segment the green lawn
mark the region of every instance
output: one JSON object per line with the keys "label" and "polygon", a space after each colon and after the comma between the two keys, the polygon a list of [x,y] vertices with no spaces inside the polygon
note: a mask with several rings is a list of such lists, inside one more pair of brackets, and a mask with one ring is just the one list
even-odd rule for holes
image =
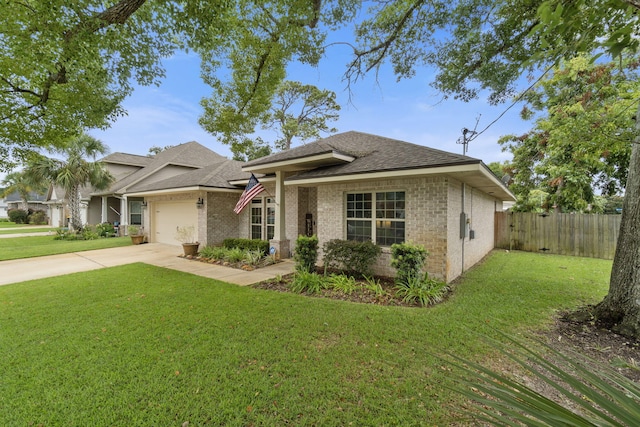
{"label": "green lawn", "polygon": [[27,258],[89,250],[116,247],[131,245],[130,237],[107,238],[92,240],[80,240],[72,241],[54,240],[53,236],[46,235],[44,236],[37,236],[6,238],[0,238],[0,261],[6,260]]}
{"label": "green lawn", "polygon": [[25,228],[17,229],[0,227],[0,234],[11,234],[23,233],[46,232],[53,231],[56,229],[48,226],[39,226],[41,227]]}
{"label": "green lawn", "polygon": [[452,352],[466,358],[483,361],[492,354],[478,334],[494,335],[494,327],[514,334],[544,328],[556,310],[599,301],[606,292],[611,262],[592,259],[496,251],[481,265],[469,272],[447,301],[433,308],[403,308],[366,305],[242,287],[143,264],[137,264],[0,287],[0,425],[179,426],[189,420],[189,426],[308,425],[328,426],[401,425],[466,425],[456,408],[460,398],[449,391],[448,369],[431,355]]}

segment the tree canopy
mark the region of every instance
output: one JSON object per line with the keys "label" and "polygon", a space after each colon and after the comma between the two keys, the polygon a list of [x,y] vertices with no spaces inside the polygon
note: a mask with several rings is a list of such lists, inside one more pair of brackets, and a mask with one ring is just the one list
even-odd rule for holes
{"label": "tree canopy", "polygon": [[507,135],[499,141],[505,149],[513,153],[513,160],[508,166],[512,181],[510,188],[518,198],[517,210],[528,210],[532,200],[538,204],[539,197],[529,198],[529,192],[539,190],[546,194],[543,205],[548,210],[553,208],[563,211],[590,211],[594,206],[597,195],[610,196],[623,193],[627,177],[632,140],[636,134],[634,118],[636,100],[640,98],[640,83],[636,72],[637,60],[612,63],[594,63],[590,57],[579,56],[556,67],[551,75],[538,83],[523,96],[527,103],[522,112],[523,118],[536,118],[532,130],[523,135]]}
{"label": "tree canopy", "polygon": [[[327,133],[336,132],[337,129],[330,127],[326,122],[337,120],[340,108],[335,99],[335,93],[328,90],[322,90],[312,85],[307,85],[297,81],[283,81],[278,87],[268,108],[257,116],[238,114],[237,106],[229,104],[221,105],[217,99],[207,99],[202,102],[205,110],[200,122],[204,129],[219,137],[220,141],[229,145],[237,160],[249,160],[270,154],[273,150],[289,150],[295,138],[304,141],[320,137],[321,132]],[[258,136],[252,136],[258,126],[263,130],[274,130],[277,136],[270,142]]]}
{"label": "tree canopy", "polygon": [[286,64],[293,59],[312,64],[319,60],[325,32],[318,30],[318,21],[323,17],[324,29],[345,18],[357,5],[345,0],[333,1],[323,7],[318,0],[279,0],[265,5],[260,1],[244,0],[225,2],[217,0],[176,1],[116,0],[106,3],[98,0],[31,2],[9,0],[0,3],[0,138],[1,169],[9,170],[26,150],[41,147],[59,147],[88,128],[105,128],[124,111],[120,103],[132,92],[134,82],[145,85],[158,83],[163,76],[161,61],[179,49],[193,50],[202,57],[202,78],[213,88],[213,96],[232,101],[237,107],[237,113],[255,116],[265,111],[273,94],[285,75]]}
{"label": "tree canopy", "polygon": [[55,151],[66,159],[60,160],[41,155],[31,159],[24,172],[31,182],[51,184],[63,188],[71,216],[71,227],[75,230],[81,230],[83,226],[80,215],[81,189],[85,186],[98,190],[104,190],[113,182],[114,178],[103,163],[97,161],[97,156],[106,154],[109,150],[102,142],[90,136],[84,134],[72,140],[62,148]]}

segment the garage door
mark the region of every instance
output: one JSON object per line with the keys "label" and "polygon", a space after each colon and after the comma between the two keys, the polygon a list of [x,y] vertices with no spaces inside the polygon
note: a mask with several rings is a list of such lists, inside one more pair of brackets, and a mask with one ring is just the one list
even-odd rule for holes
{"label": "garage door", "polygon": [[196,200],[173,202],[159,202],[155,203],[154,216],[154,227],[152,231],[155,237],[154,241],[160,243],[175,245],[179,245],[182,243],[175,239],[176,230],[178,226],[193,226],[196,232],[197,237],[197,225],[198,213],[196,205]]}

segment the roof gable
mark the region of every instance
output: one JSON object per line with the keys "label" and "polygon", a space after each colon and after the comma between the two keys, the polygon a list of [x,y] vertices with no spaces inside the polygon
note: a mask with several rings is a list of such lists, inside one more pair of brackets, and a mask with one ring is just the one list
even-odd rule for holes
{"label": "roof gable", "polygon": [[[161,152],[150,158],[151,160],[146,166],[139,170],[114,183],[108,191],[111,193],[122,193],[130,191],[130,188],[144,181],[149,185],[151,185],[150,181],[154,181],[154,175],[159,177],[156,181],[161,181],[167,179],[167,175],[160,172],[161,170],[169,168],[173,166],[179,166],[174,173],[176,175],[187,174],[189,169],[193,170],[202,168],[209,165],[218,164],[227,160],[226,158],[218,154],[196,142],[194,141],[169,148]],[[169,171],[164,171],[170,174],[173,174]]]}

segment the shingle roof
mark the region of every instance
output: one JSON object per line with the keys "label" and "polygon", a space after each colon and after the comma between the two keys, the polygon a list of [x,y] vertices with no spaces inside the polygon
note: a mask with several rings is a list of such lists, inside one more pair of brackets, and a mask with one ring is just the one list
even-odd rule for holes
{"label": "shingle roof", "polygon": [[169,165],[183,166],[188,168],[199,169],[209,165],[218,164],[228,159],[216,153],[196,142],[192,141],[165,150],[150,158],[151,160],[146,166],[112,185],[108,192],[115,193],[127,191],[138,182],[150,176],[165,167]]}
{"label": "shingle roof", "polygon": [[224,160],[196,170],[188,172],[163,180],[157,182],[132,186],[129,190],[131,193],[190,187],[205,187],[227,189],[239,189],[235,186],[228,183],[233,179],[247,179],[251,175],[241,170],[243,163],[236,161],[225,159]]}
{"label": "shingle roof", "polygon": [[143,167],[147,165],[153,161],[153,157],[117,152],[108,155],[101,159],[102,162],[118,164],[122,164]]}
{"label": "shingle roof", "polygon": [[[47,193],[38,193],[33,191],[29,193],[27,201],[32,202],[42,202],[46,201]],[[21,202],[22,199],[19,193],[16,191],[6,196],[5,201],[8,202]]]}
{"label": "shingle roof", "polygon": [[350,156],[356,158],[353,162],[318,168],[287,178],[290,180],[385,171],[425,168],[469,164],[480,164],[481,160],[474,158],[431,148],[402,141],[375,135],[359,132],[352,131],[338,134],[298,147],[249,162],[244,166],[254,166],[299,159],[306,157],[333,152]]}

